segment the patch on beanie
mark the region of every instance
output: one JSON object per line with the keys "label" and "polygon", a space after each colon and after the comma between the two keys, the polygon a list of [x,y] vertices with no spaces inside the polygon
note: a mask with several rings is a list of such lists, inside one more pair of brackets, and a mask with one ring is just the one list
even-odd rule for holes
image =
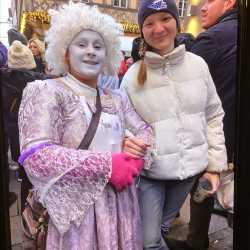
{"label": "patch on beanie", "polygon": [[154,1],[150,4],[146,7],[156,10],[158,10],[167,9],[167,4],[165,0],[156,0]]}

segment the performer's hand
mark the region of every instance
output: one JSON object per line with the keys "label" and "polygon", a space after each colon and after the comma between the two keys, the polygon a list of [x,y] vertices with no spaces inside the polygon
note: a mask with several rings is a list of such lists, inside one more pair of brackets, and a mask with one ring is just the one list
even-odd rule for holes
{"label": "performer's hand", "polygon": [[125,137],[123,140],[123,150],[122,148],[123,153],[125,153],[129,156],[137,159],[140,158],[142,158],[145,154],[147,149],[150,145],[145,143],[144,141],[138,138],[134,137]]}
{"label": "performer's hand", "polygon": [[208,180],[211,183],[212,189],[208,192],[212,195],[217,192],[218,189],[220,184],[220,177],[219,173],[215,173],[205,172],[201,178],[204,178]]}

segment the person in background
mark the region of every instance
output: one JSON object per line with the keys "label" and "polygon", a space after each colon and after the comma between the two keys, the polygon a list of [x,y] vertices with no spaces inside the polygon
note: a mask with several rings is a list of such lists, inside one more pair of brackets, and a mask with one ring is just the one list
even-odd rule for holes
{"label": "person in background", "polygon": [[2,67],[6,65],[7,59],[7,49],[5,45],[0,41],[0,67]]}
{"label": "person in background", "polygon": [[[24,34],[20,33],[19,31],[14,28],[12,28],[7,31],[8,36],[8,42],[10,47],[14,41],[20,41],[22,44],[27,45],[28,43],[28,41]],[[19,169],[18,163],[15,160],[14,162],[10,154],[8,154],[9,163],[9,169],[14,170],[14,171]],[[21,181],[21,179],[22,178],[18,177],[18,180]],[[9,150],[8,153],[10,152]]]}
{"label": "person in background", "polygon": [[8,30],[8,39],[9,45],[10,47],[15,40],[16,40],[21,42],[22,44],[27,45],[28,43],[28,41],[24,34],[20,33],[19,31],[14,28],[12,28]]}
{"label": "person in background", "polygon": [[195,37],[190,33],[179,33],[178,35],[177,33],[176,40],[179,45],[184,44],[187,51],[190,51],[194,43],[195,39]]}
{"label": "person in background", "polygon": [[37,66],[35,70],[36,71],[42,73],[46,72],[45,71],[45,62],[44,58],[45,50],[45,43],[37,38],[33,38],[29,40],[28,45],[28,46],[32,52],[33,55]]}
{"label": "person in background", "polygon": [[[206,0],[201,9],[201,24],[205,31],[199,34],[191,48],[192,52],[202,57],[207,63],[216,87],[217,92],[221,100],[225,115],[223,121],[223,127],[225,135],[225,141],[227,152],[228,165],[233,166],[233,159],[235,148],[235,122],[236,110],[235,106],[236,90],[236,83],[237,39],[238,20],[237,0],[216,0],[210,1]],[[210,196],[201,203],[196,203],[193,199],[193,195],[191,195],[190,210],[190,214],[189,233],[186,242],[178,241],[172,241],[172,249],[185,250],[203,250],[209,248],[209,239],[208,234],[209,226],[214,205],[214,197]],[[215,172],[213,178],[219,178],[219,173]],[[233,192],[227,196],[231,196],[233,200]],[[225,175],[225,172],[220,175]]]}
{"label": "person in background", "polygon": [[[5,45],[0,41],[0,74],[3,67],[4,68],[6,67],[7,57],[7,49]],[[17,195],[13,192],[9,192],[9,206],[11,206],[17,199]],[[8,145],[8,138],[6,138],[5,141],[6,145],[5,146],[6,152],[5,152],[7,157]],[[6,177],[7,179],[7,183],[9,183],[9,173]],[[3,100],[1,100],[1,105],[3,105]],[[6,171],[7,173],[9,172],[7,171]],[[2,75],[1,78],[2,80]],[[6,127],[5,128],[6,130]]]}
{"label": "person in background", "polygon": [[131,58],[132,56],[133,60],[134,63],[138,61],[139,60],[140,60],[139,50],[141,42],[141,37],[138,37],[134,39],[132,43]]}
{"label": "person in background", "polygon": [[[97,7],[79,3],[66,5],[57,10],[50,10],[51,24],[45,39],[48,45],[46,52],[46,61],[53,74],[65,76],[49,80],[32,82],[28,84],[24,91],[19,113],[19,123],[21,155],[19,161],[24,167],[33,185],[39,200],[47,210],[50,218],[49,220],[46,250],[70,250],[74,249],[85,250],[105,249],[134,250],[142,250],[142,245],[139,210],[136,187],[133,179],[138,176],[143,166],[147,168],[151,165],[151,153],[148,147],[153,140],[151,127],[140,118],[133,108],[125,92],[104,89],[98,86],[98,76],[104,72],[109,75],[114,75],[120,60],[120,47],[121,27],[112,17],[100,12]],[[122,153],[125,129],[131,130],[143,149],[141,157],[134,159],[128,154]],[[100,111],[100,120],[92,141],[88,147],[79,149],[80,144],[91,122],[92,116]]]}
{"label": "person in background", "polygon": [[[2,91],[3,113],[5,132],[7,136],[7,141],[9,142],[12,160],[16,163],[20,154],[19,143],[18,120],[18,113],[23,91],[27,83],[39,79],[46,79],[50,77],[40,73],[34,71],[36,64],[33,56],[29,48],[21,43],[20,41],[13,41],[11,45],[8,49],[8,60],[7,67],[1,70],[1,77],[2,83],[1,85]],[[22,181],[21,184],[21,211],[23,211],[26,198],[30,188],[31,190],[32,186],[27,177],[22,167],[19,167],[19,176]]]}
{"label": "person in background", "polygon": [[132,57],[128,57],[126,60],[127,68],[129,68],[134,62]]}
{"label": "person in background", "polygon": [[[184,45],[178,45],[176,38],[180,24],[178,11],[175,0],[141,0],[138,12],[138,21],[141,32],[142,41],[140,51],[141,59],[132,65],[125,75],[121,84],[127,92],[137,112],[154,130],[156,149],[153,154],[154,164],[148,169],[143,169],[138,186],[139,201],[142,220],[144,250],[154,249],[161,250],[171,249],[162,237],[168,233],[171,223],[179,211],[187,196],[196,181],[201,175],[206,178],[214,177],[214,173],[219,173],[227,168],[227,159],[223,129],[223,121],[224,112],[213,81],[206,63],[202,58],[192,53],[187,52]],[[129,147],[134,153],[135,158],[137,154],[135,148],[140,148],[128,138],[124,140],[124,145],[131,144],[126,148],[130,152]],[[217,175],[211,181],[212,187],[210,193],[214,194],[219,186],[219,179]],[[164,219],[164,227],[162,225]]]}
{"label": "person in background", "polygon": [[127,67],[125,55],[125,51],[121,51],[122,56],[122,60],[121,58],[118,74],[119,82],[121,83],[123,77],[127,70]]}

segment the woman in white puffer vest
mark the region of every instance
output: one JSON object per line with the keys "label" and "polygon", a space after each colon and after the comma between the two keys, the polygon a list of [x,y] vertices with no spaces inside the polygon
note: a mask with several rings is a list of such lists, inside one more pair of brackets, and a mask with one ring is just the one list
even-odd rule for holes
{"label": "woman in white puffer vest", "polygon": [[[144,249],[169,249],[162,237],[161,226],[164,215],[164,234],[168,231],[169,225],[178,212],[195,182],[201,175],[209,181],[212,186],[211,195],[216,192],[219,185],[219,173],[227,168],[227,160],[222,120],[224,113],[207,65],[202,58],[186,51],[184,45],[177,45],[175,40],[179,25],[178,11],[174,0],[142,0],[139,7],[138,20],[143,41],[140,51],[141,59],[132,65],[124,77],[121,86],[125,88],[136,110],[144,120],[150,124],[154,130],[156,141],[154,159],[154,163],[150,169],[143,169],[139,184],[139,199],[141,211],[144,245]],[[136,140],[128,137],[124,142],[124,150],[138,158],[143,152]]]}

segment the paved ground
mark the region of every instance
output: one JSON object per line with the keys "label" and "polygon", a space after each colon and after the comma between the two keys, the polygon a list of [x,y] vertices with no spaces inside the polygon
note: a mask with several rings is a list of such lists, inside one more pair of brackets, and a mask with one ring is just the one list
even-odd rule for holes
{"label": "paved ground", "polygon": [[[18,195],[18,201],[13,204],[10,208],[11,225],[12,245],[12,250],[33,250],[34,248],[32,247],[31,242],[24,237],[21,230],[20,217],[20,182],[18,182],[15,175],[15,171],[10,171],[10,190],[16,192]],[[232,229],[228,227],[226,219],[221,216],[213,215],[209,230],[210,234],[210,246],[209,250],[233,250],[233,233]],[[185,239],[188,231],[189,211],[189,199],[187,199],[181,210],[180,216],[174,223],[169,236],[177,239]]]}

